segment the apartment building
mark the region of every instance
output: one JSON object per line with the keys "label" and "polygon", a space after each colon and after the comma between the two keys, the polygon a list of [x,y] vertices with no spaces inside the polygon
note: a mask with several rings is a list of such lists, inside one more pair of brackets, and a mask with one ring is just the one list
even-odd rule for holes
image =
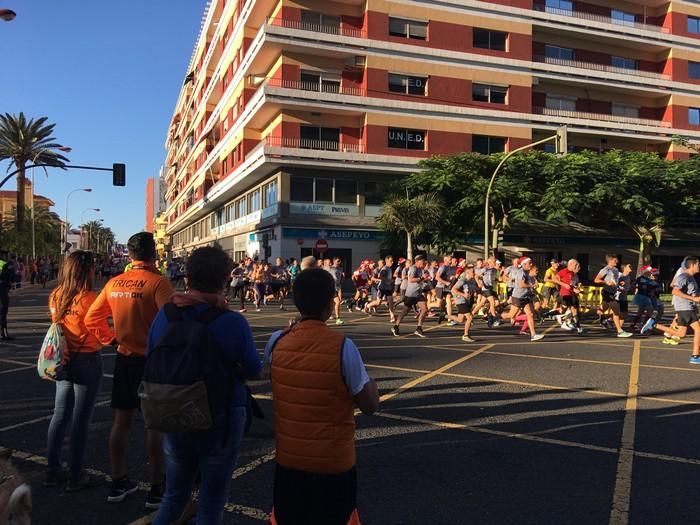
{"label": "apartment building", "polygon": [[208,5],[167,135],[165,176],[169,243],[175,256],[216,241],[234,256],[297,257],[319,252],[340,256],[352,266],[365,257],[376,257],[381,236],[375,224],[390,182],[411,172],[422,157],[468,151],[487,153],[510,150],[551,135],[560,124],[569,125],[569,147],[574,150],[619,148],[655,152],[667,158],[682,158],[690,153],[670,140],[675,133],[700,140],[700,5],[689,1],[507,0],[212,0]]}

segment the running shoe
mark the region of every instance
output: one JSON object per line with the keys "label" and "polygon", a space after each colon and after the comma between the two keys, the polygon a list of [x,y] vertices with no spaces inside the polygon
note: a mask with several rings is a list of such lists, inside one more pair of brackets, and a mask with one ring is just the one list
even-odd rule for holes
{"label": "running shoe", "polygon": [[615,327],[613,321],[610,319],[606,319],[604,322],[603,326],[608,330],[611,331],[615,330]]}
{"label": "running shoe", "polygon": [[279,311],[284,311],[285,309],[284,305],[280,305],[279,309],[281,310]]}
{"label": "running shoe", "polygon": [[257,307],[255,311],[257,312],[261,312],[262,311],[261,308]]}
{"label": "running shoe", "polygon": [[429,313],[428,311],[427,318],[434,318],[436,316],[435,312],[430,311]]}
{"label": "running shoe", "polygon": [[581,335],[585,333],[585,330],[581,327],[579,327],[576,329],[578,334]]}
{"label": "running shoe", "polygon": [[689,363],[699,365],[700,363],[700,355],[691,355],[691,357],[689,359]]}
{"label": "running shoe", "polygon": [[539,341],[540,340],[544,338],[544,335],[542,334],[536,334],[530,338],[531,342]]}
{"label": "running shoe", "polygon": [[499,320],[494,320],[492,324],[494,326],[492,327],[497,327],[501,325],[501,321]]}
{"label": "running shoe", "polygon": [[393,336],[398,337],[400,336],[399,326],[397,325],[393,325],[391,329],[391,332]]}
{"label": "running shoe", "polygon": [[572,331],[576,328],[572,324],[568,322],[564,322],[561,326],[561,328],[567,331]]}
{"label": "running shoe", "polygon": [[418,336],[419,337],[423,338],[427,337],[424,334],[422,327],[417,327],[415,331],[414,330],[414,335]]}
{"label": "running shoe", "polygon": [[555,315],[554,318],[558,324],[562,325],[563,323],[563,318],[562,314],[558,314],[560,315]]}
{"label": "running shoe", "polygon": [[348,304],[347,307],[348,312],[351,313],[352,313],[353,309],[352,310],[352,305],[350,304]]}
{"label": "running shoe", "polygon": [[656,322],[653,318],[649,318],[642,327],[640,331],[641,336],[646,334],[646,333],[654,328],[656,324]]}
{"label": "running shoe", "polygon": [[456,326],[459,324],[455,321],[453,320],[449,320],[451,321],[448,321],[447,325],[450,326]]}
{"label": "running shoe", "polygon": [[633,334],[629,332],[623,330],[619,332],[618,331],[617,336],[619,338],[627,338],[632,337]]}
{"label": "running shoe", "polygon": [[680,344],[680,340],[678,338],[674,337],[666,337],[662,340],[663,344],[674,345],[678,345]]}
{"label": "running shoe", "polygon": [[244,313],[248,310],[245,308],[241,308],[240,310],[239,308],[239,313]]}
{"label": "running shoe", "polygon": [[107,500],[109,503],[120,503],[129,495],[137,491],[138,489],[138,484],[129,480],[126,475],[118,480],[114,480],[109,494]]}
{"label": "running shoe", "polygon": [[487,319],[487,324],[488,328],[492,328],[494,323],[493,319],[490,315]]}
{"label": "running shoe", "polygon": [[461,338],[462,341],[468,343],[472,343],[476,342],[474,339],[467,335],[463,335]]}
{"label": "running shoe", "polygon": [[342,325],[344,324],[344,320],[343,322],[339,317],[337,320],[336,318],[335,324],[338,325]]}

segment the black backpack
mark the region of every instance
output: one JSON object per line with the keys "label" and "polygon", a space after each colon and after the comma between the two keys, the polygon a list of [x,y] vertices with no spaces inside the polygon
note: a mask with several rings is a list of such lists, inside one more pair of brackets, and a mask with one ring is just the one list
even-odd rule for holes
{"label": "black backpack", "polygon": [[205,431],[217,426],[227,428],[230,415],[231,391],[235,380],[242,380],[236,376],[239,367],[225,362],[221,350],[213,339],[209,325],[227,310],[211,307],[196,315],[183,315],[183,310],[170,302],[164,308],[168,323],[165,333],[150,352],[146,360],[143,380],[139,388],[139,396],[146,428],[163,432],[182,432]]}

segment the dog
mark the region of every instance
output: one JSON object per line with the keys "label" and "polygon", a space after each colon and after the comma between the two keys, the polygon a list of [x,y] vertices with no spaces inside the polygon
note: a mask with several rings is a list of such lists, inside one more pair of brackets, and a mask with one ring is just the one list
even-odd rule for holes
{"label": "dog", "polygon": [[30,525],[32,505],[31,491],[28,485],[24,483],[17,470],[12,464],[11,459],[12,451],[8,449],[0,449],[0,525]]}

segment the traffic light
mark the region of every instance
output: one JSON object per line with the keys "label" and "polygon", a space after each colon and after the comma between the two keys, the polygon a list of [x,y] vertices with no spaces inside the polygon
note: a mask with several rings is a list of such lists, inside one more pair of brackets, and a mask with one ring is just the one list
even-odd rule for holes
{"label": "traffic light", "polygon": [[126,185],[126,168],[125,164],[121,163],[113,163],[113,186],[122,186],[122,187]]}
{"label": "traffic light", "polygon": [[565,125],[557,128],[556,134],[555,145],[555,150],[557,154],[564,155],[568,153],[568,147],[567,126]]}

